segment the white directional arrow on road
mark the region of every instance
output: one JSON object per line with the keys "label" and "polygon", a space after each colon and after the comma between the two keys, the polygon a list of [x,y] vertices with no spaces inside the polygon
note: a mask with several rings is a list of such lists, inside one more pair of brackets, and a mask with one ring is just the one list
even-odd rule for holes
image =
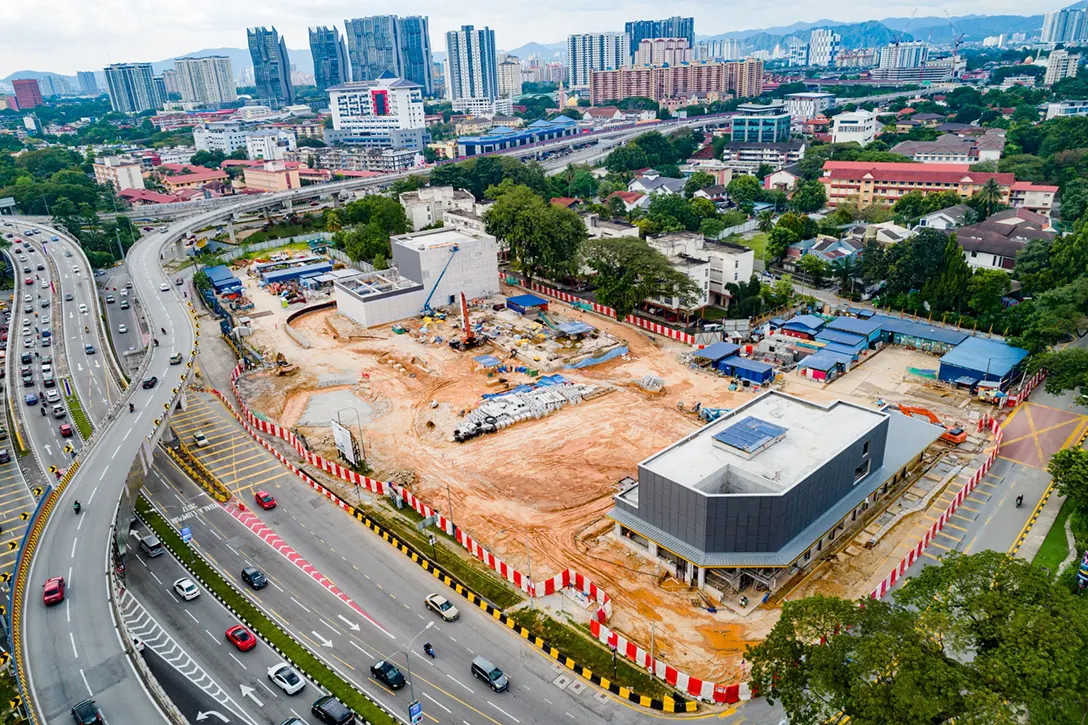
{"label": "white directional arrow on road", "polygon": [[46,444],[42,447],[44,447],[47,453],[51,456],[52,454],[51,446],[48,444]]}
{"label": "white directional arrow on road", "polygon": [[360,626],[356,623],[352,622],[343,616],[341,615],[337,615],[339,619],[340,619],[353,631],[360,631]]}
{"label": "white directional arrow on road", "polygon": [[82,364],[81,363],[77,363],[77,368],[78,372],[82,372],[83,370]]}
{"label": "white directional arrow on road", "polygon": [[321,642],[321,646],[331,648],[333,647],[333,642],[327,639],[323,636],[315,631],[311,631],[315,638]]}
{"label": "white directional arrow on road", "polygon": [[258,707],[263,707],[263,703],[254,694],[255,688],[242,684],[241,683],[240,688],[242,697],[251,699]]}
{"label": "white directional arrow on road", "polygon": [[214,716],[223,722],[230,722],[229,719],[217,711],[202,711],[197,713],[195,720],[199,722],[207,720],[210,716]]}
{"label": "white directional arrow on road", "polygon": [[97,368],[101,368],[101,366],[98,360],[96,358],[95,363],[95,367]]}

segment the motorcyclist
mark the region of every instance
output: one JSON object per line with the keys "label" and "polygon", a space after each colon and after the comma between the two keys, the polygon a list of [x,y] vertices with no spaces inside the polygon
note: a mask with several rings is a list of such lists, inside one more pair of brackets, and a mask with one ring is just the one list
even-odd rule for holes
{"label": "motorcyclist", "polygon": [[162,327],[161,330],[162,334],[166,335],[166,331],[164,327]]}
{"label": "motorcyclist", "polygon": [[43,404],[40,408],[40,412],[43,417],[47,415],[46,410],[44,405]]}
{"label": "motorcyclist", "polygon": [[134,405],[131,401],[129,404],[129,408],[130,412],[134,412]]}
{"label": "motorcyclist", "polygon": [[89,333],[89,326],[85,325],[84,329],[85,333]]}
{"label": "motorcyclist", "polygon": [[73,509],[76,514],[79,514],[81,510],[81,505],[79,501],[75,500],[73,504]]}
{"label": "motorcyclist", "polygon": [[423,646],[424,652],[429,656],[434,657],[434,650],[430,642],[425,642]]}
{"label": "motorcyclist", "polygon": [[1022,505],[1023,501],[1023,495],[1021,494],[1016,497],[1016,507],[1018,508]]}

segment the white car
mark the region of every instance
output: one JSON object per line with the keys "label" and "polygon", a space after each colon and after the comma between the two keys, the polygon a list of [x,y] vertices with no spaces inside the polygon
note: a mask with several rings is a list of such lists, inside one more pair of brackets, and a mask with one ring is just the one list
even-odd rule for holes
{"label": "white car", "polygon": [[118,332],[124,334],[122,333],[127,333],[128,330],[127,325],[123,324],[119,324],[118,327]]}
{"label": "white car", "polygon": [[60,394],[55,390],[50,390],[46,392],[46,401],[52,404],[59,403],[60,399]]}
{"label": "white car", "polygon": [[268,678],[288,695],[293,695],[305,688],[306,682],[297,672],[294,668],[285,663],[281,663],[270,667],[267,672]]}
{"label": "white car", "polygon": [[80,304],[78,308],[79,313],[84,314],[88,313],[88,306],[85,304]]}
{"label": "white car", "polygon": [[195,444],[199,447],[206,447],[210,445],[210,443],[206,437],[202,432],[197,432],[194,436],[194,440]]}
{"label": "white car", "polygon": [[163,282],[160,286],[160,291],[164,292],[169,291],[170,288],[168,284],[164,283]]}
{"label": "white car", "polygon": [[194,599],[199,596],[200,590],[190,578],[182,578],[177,580],[173,584],[174,591],[184,600],[187,601]]}

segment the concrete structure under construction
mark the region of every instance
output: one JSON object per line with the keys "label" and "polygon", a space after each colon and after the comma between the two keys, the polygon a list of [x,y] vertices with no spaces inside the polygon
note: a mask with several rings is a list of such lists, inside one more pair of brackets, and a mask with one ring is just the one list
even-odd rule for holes
{"label": "concrete structure under construction", "polygon": [[500,292],[498,265],[498,244],[493,236],[449,228],[431,230],[396,236],[391,239],[394,269],[356,277],[336,282],[334,295],[340,312],[364,327],[371,327],[417,316],[426,307],[440,307],[453,304],[462,291],[469,299],[489,296]]}
{"label": "concrete structure under construction", "polygon": [[616,505],[610,512],[618,535],[639,551],[665,563],[681,580],[722,593],[754,589],[771,591],[821,556],[822,549],[847,530],[862,525],[872,502],[895,488],[943,429],[894,412],[876,410],[843,401],[821,404],[770,390],[639,463],[638,482],[613,497]]}

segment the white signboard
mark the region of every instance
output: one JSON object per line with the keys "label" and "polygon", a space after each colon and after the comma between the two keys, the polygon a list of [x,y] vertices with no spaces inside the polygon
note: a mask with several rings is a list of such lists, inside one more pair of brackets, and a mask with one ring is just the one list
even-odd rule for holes
{"label": "white signboard", "polygon": [[337,448],[342,455],[354,466],[358,463],[356,459],[355,448],[352,435],[350,431],[336,421],[331,421],[334,439]]}

